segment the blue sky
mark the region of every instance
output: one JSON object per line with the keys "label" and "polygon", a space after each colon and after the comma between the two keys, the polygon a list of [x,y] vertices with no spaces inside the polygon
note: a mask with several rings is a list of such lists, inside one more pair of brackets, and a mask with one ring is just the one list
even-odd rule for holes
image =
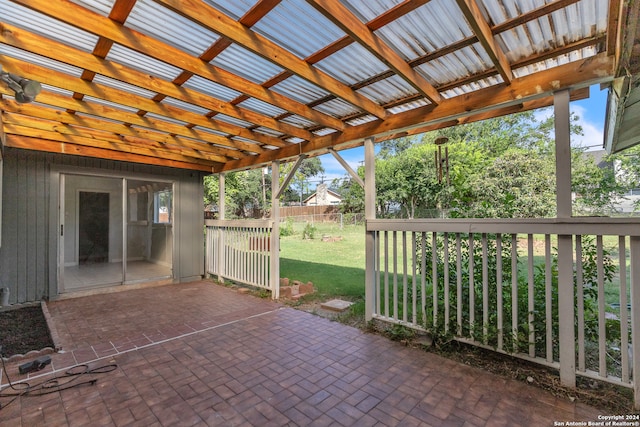
{"label": "blue sky", "polygon": [[[573,137],[572,144],[576,146],[588,147],[589,150],[602,149],[607,93],[606,89],[601,91],[599,85],[595,85],[590,88],[590,97],[584,100],[572,102],[570,107],[580,118],[580,124],[583,128],[584,136]],[[335,178],[339,178],[343,177],[347,174],[343,167],[339,164],[331,154],[327,154],[319,157],[325,170],[324,182],[330,183]],[[364,159],[364,150],[361,146],[357,148],[340,151],[339,153],[351,166],[355,170]],[[538,116],[541,118],[552,113],[552,108],[548,108],[540,111]],[[318,184],[319,178],[318,182],[312,181],[312,184]]]}

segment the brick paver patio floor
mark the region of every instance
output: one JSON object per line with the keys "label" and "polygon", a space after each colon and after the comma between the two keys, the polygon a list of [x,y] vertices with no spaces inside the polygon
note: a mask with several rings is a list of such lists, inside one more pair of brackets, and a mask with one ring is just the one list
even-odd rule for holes
{"label": "brick paver patio floor", "polygon": [[[76,364],[85,363],[91,368],[117,363],[117,367],[111,372],[78,376],[98,382],[39,396],[23,396],[8,404],[8,398],[0,399],[0,426],[70,425],[75,426],[398,426],[554,426],[554,422],[595,421],[602,412],[583,404],[565,401],[535,387],[501,377],[322,318],[204,281],[195,283],[155,287],[47,303],[63,352],[52,354],[52,364],[29,379],[32,384],[57,376]],[[26,378],[17,372],[17,361],[8,365],[8,373],[14,381]],[[6,386],[6,375],[2,374],[2,387]]]}

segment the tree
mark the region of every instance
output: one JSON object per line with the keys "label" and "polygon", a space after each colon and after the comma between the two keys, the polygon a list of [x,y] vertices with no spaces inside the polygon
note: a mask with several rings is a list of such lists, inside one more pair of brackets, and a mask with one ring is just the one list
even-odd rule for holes
{"label": "tree", "polygon": [[[263,183],[263,170],[260,168],[247,171],[236,172],[225,174],[225,195],[226,215],[230,218],[259,218],[264,214]],[[211,175],[204,178],[204,204],[218,206],[219,175]],[[265,192],[267,200],[270,200],[270,188],[271,178],[269,174],[265,177]]]}
{"label": "tree", "polygon": [[[324,173],[324,169],[319,157],[312,157],[304,160],[295,173],[294,177],[291,182],[290,187],[286,189],[283,198],[285,202],[298,202],[301,204],[304,199],[310,195],[310,190],[308,184],[308,180]],[[295,163],[282,164],[280,169],[281,183],[292,169]]]}

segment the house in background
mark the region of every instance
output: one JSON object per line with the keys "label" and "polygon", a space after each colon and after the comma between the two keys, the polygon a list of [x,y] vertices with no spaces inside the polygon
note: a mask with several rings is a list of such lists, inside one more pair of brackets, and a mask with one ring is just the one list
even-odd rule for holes
{"label": "house in background", "polygon": [[341,204],[342,200],[342,196],[339,194],[329,189],[324,183],[317,186],[316,192],[303,201],[304,206],[324,206],[337,205]]}

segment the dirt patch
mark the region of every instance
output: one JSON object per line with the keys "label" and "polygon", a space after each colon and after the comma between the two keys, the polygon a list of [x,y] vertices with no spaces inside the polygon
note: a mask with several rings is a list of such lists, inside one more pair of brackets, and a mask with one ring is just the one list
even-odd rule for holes
{"label": "dirt patch", "polygon": [[1,311],[0,312],[0,330],[2,333],[0,336],[0,344],[2,347],[1,356],[7,358],[16,355],[25,354],[34,350],[38,351],[48,347],[54,348],[54,344],[51,338],[47,323],[40,305],[36,305]]}

